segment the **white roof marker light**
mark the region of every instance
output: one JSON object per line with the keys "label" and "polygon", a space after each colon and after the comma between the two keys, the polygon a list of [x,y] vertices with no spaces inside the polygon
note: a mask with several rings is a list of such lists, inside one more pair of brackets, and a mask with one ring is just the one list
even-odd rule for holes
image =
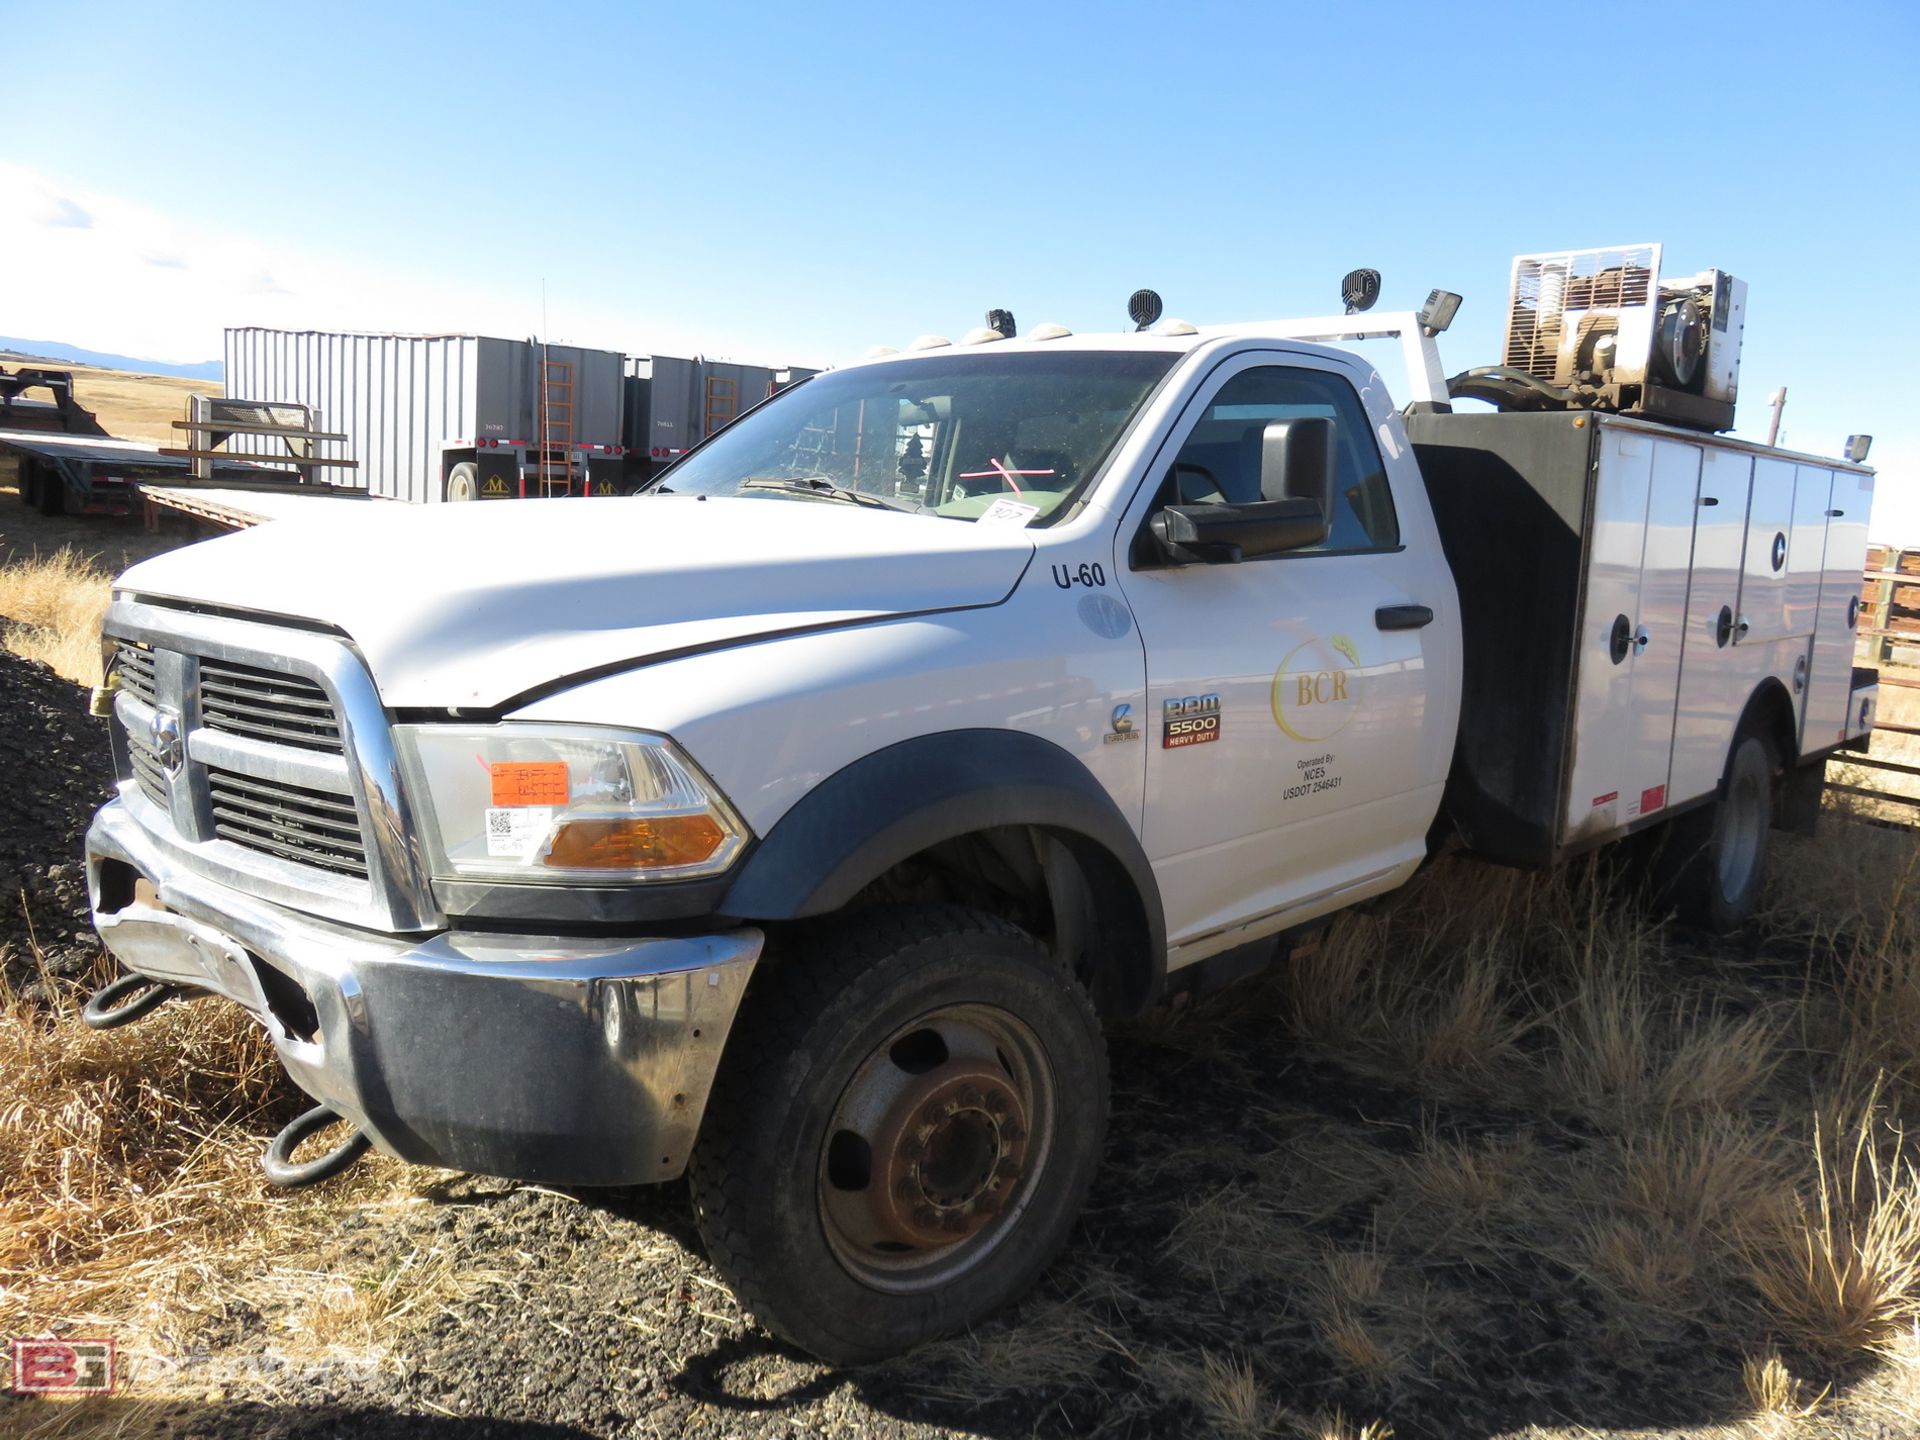
{"label": "white roof marker light", "polygon": [[923,350],[946,347],[952,343],[947,337],[935,334],[925,334],[911,341],[906,348],[911,351]]}
{"label": "white roof marker light", "polygon": [[1168,318],[1152,327],[1152,333],[1161,335],[1178,336],[1194,335],[1198,333],[1197,327],[1185,320],[1174,318]]}
{"label": "white roof marker light", "polygon": [[1029,331],[1026,338],[1033,341],[1041,341],[1069,337],[1073,332],[1065,326],[1049,321],[1036,326]]}

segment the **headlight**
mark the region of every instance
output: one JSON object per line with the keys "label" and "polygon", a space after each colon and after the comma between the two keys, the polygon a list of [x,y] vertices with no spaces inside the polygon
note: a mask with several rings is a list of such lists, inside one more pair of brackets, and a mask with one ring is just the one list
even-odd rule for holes
{"label": "headlight", "polygon": [[504,723],[481,726],[431,724],[398,726],[395,732],[422,811],[435,875],[445,879],[480,878],[536,883],[685,879],[722,873],[745,844],[746,829],[726,801],[674,744],[663,737],[584,726],[544,726]]}

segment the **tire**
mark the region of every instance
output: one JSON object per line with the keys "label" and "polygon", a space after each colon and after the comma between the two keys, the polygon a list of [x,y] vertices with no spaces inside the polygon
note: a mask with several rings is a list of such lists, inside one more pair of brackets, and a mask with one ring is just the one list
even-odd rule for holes
{"label": "tire", "polygon": [[450,502],[470,502],[479,500],[478,465],[472,461],[463,461],[452,467],[448,474],[445,489],[445,499]]}
{"label": "tire", "polygon": [[865,911],[821,933],[815,942],[762,967],[726,1051],[689,1169],[697,1223],[712,1259],[749,1309],[773,1333],[832,1364],[873,1361],[967,1327],[1022,1296],[1061,1249],[1082,1208],[1101,1156],[1108,1114],[1107,1063],[1099,1022],[1087,993],[1032,937],[995,917],[957,907]]}
{"label": "tire", "polygon": [[1745,731],[1735,739],[1717,800],[1677,818],[1670,824],[1655,870],[1660,897],[1689,922],[1722,936],[1740,928],[1751,916],[1763,891],[1774,807],[1774,785],[1778,762],[1772,743],[1761,733]]}
{"label": "tire", "polygon": [[64,483],[58,472],[42,467],[37,467],[35,507],[40,515],[47,517],[60,517],[65,511],[65,490]]}

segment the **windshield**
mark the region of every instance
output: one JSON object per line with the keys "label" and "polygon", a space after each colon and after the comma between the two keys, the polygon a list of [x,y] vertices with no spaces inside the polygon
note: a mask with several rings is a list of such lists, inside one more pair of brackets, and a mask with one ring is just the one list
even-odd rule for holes
{"label": "windshield", "polygon": [[1043,524],[1066,511],[1094,479],[1133,414],[1178,357],[1167,352],[964,353],[871,364],[816,376],[753,411],[664,473],[650,493],[740,495],[871,505],[996,524]]}

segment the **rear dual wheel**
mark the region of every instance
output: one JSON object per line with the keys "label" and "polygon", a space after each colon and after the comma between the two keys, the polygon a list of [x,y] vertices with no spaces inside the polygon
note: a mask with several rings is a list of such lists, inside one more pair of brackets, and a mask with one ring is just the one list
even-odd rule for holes
{"label": "rear dual wheel", "polygon": [[765,965],[731,1038],[690,1168],[694,1206],[710,1255],[757,1318],[776,1334],[831,1362],[874,1360],[974,1323],[1023,1295],[1061,1248],[1082,1206],[1101,1154],[1107,1116],[1106,1058],[1099,1023],[1085,990],[1027,934],[985,913],[937,907],[856,915],[809,947]]}
{"label": "rear dual wheel", "polygon": [[1755,911],[1763,890],[1774,810],[1774,782],[1779,763],[1771,742],[1758,731],[1744,731],[1735,739],[1717,800],[1678,817],[1667,827],[1656,868],[1656,881],[1661,898],[1687,920],[1717,934],[1727,934],[1743,925]]}

